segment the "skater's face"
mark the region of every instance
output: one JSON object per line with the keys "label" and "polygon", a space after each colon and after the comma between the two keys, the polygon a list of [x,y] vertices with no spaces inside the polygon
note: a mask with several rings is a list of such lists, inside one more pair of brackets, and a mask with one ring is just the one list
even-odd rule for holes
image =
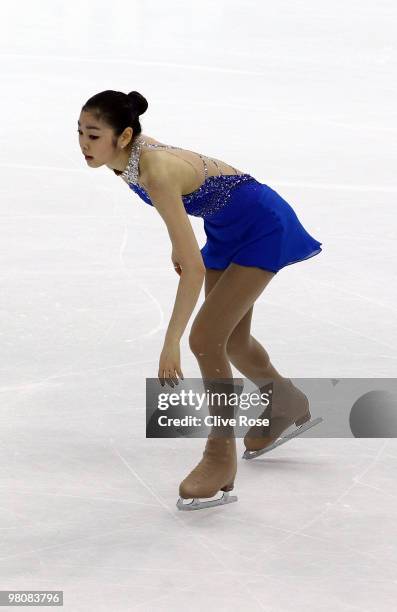
{"label": "skater's face", "polygon": [[117,138],[114,133],[113,129],[101,120],[96,118],[93,114],[88,111],[82,111],[78,120],[79,145],[89,167],[96,168],[106,164],[110,166],[119,159],[120,155],[125,155],[127,149],[127,145],[131,138],[132,134],[132,129],[128,128]]}

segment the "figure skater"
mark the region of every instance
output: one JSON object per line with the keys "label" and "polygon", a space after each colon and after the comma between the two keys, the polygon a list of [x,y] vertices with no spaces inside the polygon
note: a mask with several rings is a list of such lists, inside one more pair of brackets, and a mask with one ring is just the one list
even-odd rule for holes
{"label": "figure skater", "polygon": [[[269,380],[273,386],[273,397],[270,405],[272,418],[270,428],[251,427],[244,439],[246,453],[259,454],[274,446],[284,430],[294,424],[307,428],[312,424],[307,397],[275,369],[266,350],[250,332],[254,303],[277,273],[285,266],[308,259],[321,252],[321,244],[306,231],[293,209],[278,193],[249,174],[233,167],[227,163],[183,148],[162,143],[142,133],[139,117],[148,109],[148,102],[140,93],[133,91],[128,94],[108,89],[91,97],[83,106],[78,122],[79,144],[89,167],[98,168],[105,165],[123,180],[146,203],[154,207],[165,222],[172,245],[171,259],[180,278],[174,307],[159,360],[158,378],[161,384],[174,387],[183,376],[180,358],[180,341],[205,281],[205,299],[191,327],[189,345],[197,360],[206,388],[215,391],[226,391],[223,405],[209,404],[210,414],[231,414],[227,399],[235,390],[231,364],[263,390],[269,389]],[[181,509],[195,509],[236,501],[237,497],[229,498],[237,472],[236,443],[233,428],[225,426],[220,436],[213,427],[208,436],[201,461],[180,484],[177,506]],[[200,250],[188,216],[203,217],[206,243]],[[223,495],[219,500],[207,500],[221,491]],[[269,405],[261,415],[269,414]]]}

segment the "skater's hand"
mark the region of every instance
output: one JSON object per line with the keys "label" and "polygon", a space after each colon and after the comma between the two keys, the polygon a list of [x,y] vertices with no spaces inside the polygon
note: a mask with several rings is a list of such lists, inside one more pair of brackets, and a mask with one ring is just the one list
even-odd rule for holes
{"label": "skater's hand", "polygon": [[158,375],[160,383],[163,387],[166,383],[174,389],[174,383],[179,385],[178,379],[178,375],[183,381],[184,377],[180,365],[180,347],[178,341],[167,341],[164,345],[160,357]]}

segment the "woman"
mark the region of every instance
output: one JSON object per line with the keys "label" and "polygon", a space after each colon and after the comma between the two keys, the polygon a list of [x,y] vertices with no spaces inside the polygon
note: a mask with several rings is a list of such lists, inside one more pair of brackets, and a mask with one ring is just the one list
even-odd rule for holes
{"label": "woman", "polygon": [[[160,382],[173,387],[183,375],[180,362],[180,340],[195,306],[205,278],[205,300],[193,322],[189,338],[189,345],[197,359],[207,389],[214,393],[225,392],[226,402],[220,406],[209,405],[210,415],[231,416],[227,400],[234,389],[231,363],[246,377],[254,381],[272,381],[271,388],[267,385],[261,386],[261,390],[273,391],[271,406],[272,418],[270,429],[251,427],[244,439],[247,452],[265,452],[293,422],[298,425],[311,420],[307,397],[274,369],[265,348],[251,335],[250,329],[254,303],[278,271],[287,265],[310,258],[321,251],[320,243],[305,230],[290,205],[268,186],[259,182],[249,174],[237,169],[222,161],[170,145],[165,145],[142,133],[139,118],[148,108],[147,100],[138,92],[125,93],[107,90],[93,96],[82,107],[78,125],[80,147],[90,167],[95,168],[105,165],[119,175],[142,200],[155,207],[165,222],[172,244],[172,261],[180,279],[174,308],[160,357],[158,374]],[[178,507],[182,509],[195,509],[237,500],[227,495],[233,489],[237,469],[235,437],[232,426],[226,425],[220,430],[213,427],[208,437],[202,460],[180,485]],[[207,242],[200,251],[188,215],[203,217]],[[197,503],[196,499],[213,497],[220,490],[225,492],[220,500]],[[184,505],[181,499],[192,499],[193,503]],[[269,415],[269,405],[262,415]]]}

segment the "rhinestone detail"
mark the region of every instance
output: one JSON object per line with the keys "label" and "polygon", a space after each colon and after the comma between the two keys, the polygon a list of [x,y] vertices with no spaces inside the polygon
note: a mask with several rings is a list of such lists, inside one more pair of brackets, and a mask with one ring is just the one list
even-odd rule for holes
{"label": "rhinestone detail", "polygon": [[[194,192],[182,197],[185,209],[188,215],[204,218],[207,218],[215,214],[225,206],[227,205],[232,191],[239,184],[249,181],[256,181],[256,179],[248,174],[242,174],[240,175],[221,175],[208,177],[204,183]],[[130,188],[140,196],[149,205],[153,205],[145,189],[139,185],[129,184]]]}
{"label": "rhinestone detail", "polygon": [[138,180],[139,162],[141,147],[144,142],[142,135],[140,134],[135,138],[132,146],[130,155],[126,167],[120,176],[124,180],[129,183],[137,184]]}
{"label": "rhinestone detail", "polygon": [[[182,196],[183,201],[187,214],[198,217],[207,218],[213,215],[227,205],[230,196],[233,189],[240,184],[249,181],[257,180],[249,174],[222,175],[208,176],[207,166],[202,155],[198,154],[203,161],[205,173],[205,180],[199,188],[193,192]],[[139,161],[141,148],[143,144],[155,148],[167,148],[180,149],[182,148],[169,145],[160,145],[152,143],[146,143],[140,133],[134,141],[129,159],[126,168],[120,176],[128,183],[130,188],[136,193],[147,203],[153,206],[149,196],[145,189],[138,183]],[[213,160],[218,167],[216,160]]]}

